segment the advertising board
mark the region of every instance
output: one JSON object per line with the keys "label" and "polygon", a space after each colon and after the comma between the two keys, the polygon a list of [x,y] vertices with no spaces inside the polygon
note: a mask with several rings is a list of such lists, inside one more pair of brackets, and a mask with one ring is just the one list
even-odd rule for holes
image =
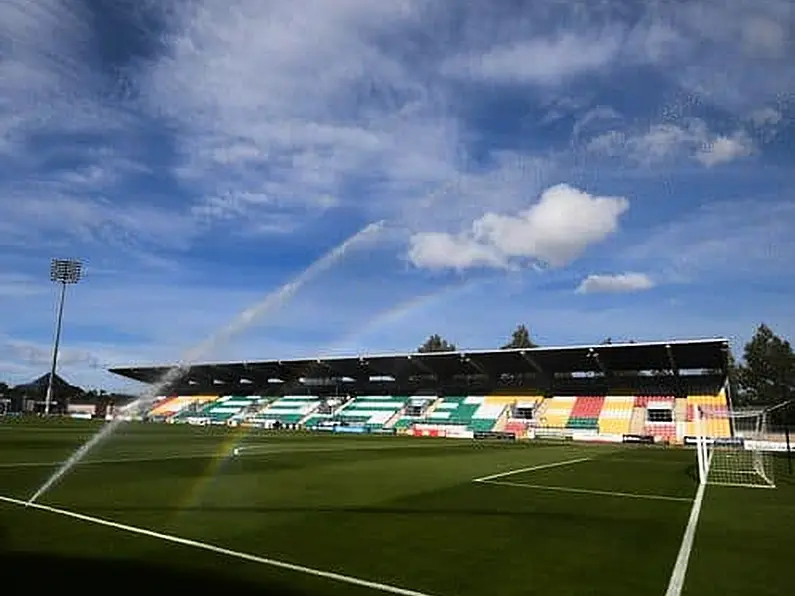
{"label": "advertising board", "polygon": [[624,434],[622,438],[622,443],[639,444],[654,444],[654,436],[648,435]]}
{"label": "advertising board", "polygon": [[516,437],[514,433],[505,432],[483,431],[473,432],[473,438],[477,440],[496,440],[515,441]]}
{"label": "advertising board", "polygon": [[362,426],[345,426],[339,425],[332,428],[334,433],[364,434],[370,431],[367,428]]}

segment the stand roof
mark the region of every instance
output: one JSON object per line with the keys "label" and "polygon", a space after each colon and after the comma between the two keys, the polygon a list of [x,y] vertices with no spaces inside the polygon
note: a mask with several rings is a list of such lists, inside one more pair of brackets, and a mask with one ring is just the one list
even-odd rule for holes
{"label": "stand roof", "polygon": [[[183,388],[193,387],[192,392],[205,391],[216,394],[220,388],[261,387],[278,383],[308,386],[331,380],[350,380],[367,384],[375,378],[399,384],[411,380],[424,379],[429,389],[433,384],[456,378],[480,377],[496,379],[506,375],[530,375],[551,379],[561,374],[566,375],[586,374],[605,376],[657,371],[667,371],[677,377],[684,371],[707,371],[725,373],[728,366],[729,345],[726,339],[712,339],[517,349],[381,355],[363,355],[351,357],[324,357],[305,359],[200,364],[189,366],[177,384]],[[174,365],[114,367],[109,372],[149,384],[157,383]]]}

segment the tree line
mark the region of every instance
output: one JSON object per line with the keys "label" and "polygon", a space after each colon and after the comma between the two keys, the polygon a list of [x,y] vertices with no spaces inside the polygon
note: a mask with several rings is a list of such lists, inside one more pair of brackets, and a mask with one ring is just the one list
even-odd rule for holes
{"label": "tree line", "polygon": [[[771,406],[795,398],[795,353],[789,341],[775,334],[771,328],[765,324],[760,324],[751,339],[744,345],[741,358],[737,359],[732,353],[729,359],[728,376],[733,404],[737,406]],[[539,346],[532,340],[528,327],[520,323],[512,333],[509,341],[499,349],[532,348]],[[416,351],[420,353],[457,351],[456,345],[438,334],[432,334]],[[613,339],[609,337],[600,343],[606,346],[613,343]],[[628,343],[635,343],[631,339]]]}
{"label": "tree line", "polygon": [[[501,346],[501,349],[534,348],[539,346],[531,339],[529,330],[526,325],[520,323],[514,331],[509,342]],[[445,352],[453,352],[457,351],[457,346],[453,343],[448,341],[438,334],[432,334],[428,338],[417,350],[418,353]]]}

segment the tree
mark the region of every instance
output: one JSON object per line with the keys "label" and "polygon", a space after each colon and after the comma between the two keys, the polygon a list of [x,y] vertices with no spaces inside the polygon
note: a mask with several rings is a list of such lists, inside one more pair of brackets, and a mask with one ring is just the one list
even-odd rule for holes
{"label": "tree", "polygon": [[738,388],[736,403],[740,405],[767,405],[783,401],[792,395],[792,388],[795,383],[795,355],[789,342],[780,338],[766,324],[761,324],[750,341],[745,345],[743,361],[736,370]]}
{"label": "tree", "polygon": [[531,340],[529,330],[524,324],[520,324],[514,331],[510,342],[502,346],[501,349],[530,348],[539,347]]}
{"label": "tree", "polygon": [[453,352],[457,350],[456,346],[444,339],[439,334],[432,334],[416,351],[420,353],[441,352]]}

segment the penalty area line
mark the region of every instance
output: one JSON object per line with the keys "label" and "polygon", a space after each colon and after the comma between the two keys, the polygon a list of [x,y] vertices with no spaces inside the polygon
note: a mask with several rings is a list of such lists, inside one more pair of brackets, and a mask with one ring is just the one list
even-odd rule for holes
{"label": "penalty area line", "polygon": [[534,466],[511,470],[474,479],[471,481],[481,483],[516,474],[522,473],[575,464],[591,460],[594,458],[588,457],[580,458],[556,462],[541,464]]}
{"label": "penalty area line", "polygon": [[551,491],[591,495],[641,499],[692,503],[692,498],[638,493],[630,493],[614,491],[607,491],[561,486],[533,484],[503,481],[488,481],[480,481],[485,484]]}
{"label": "penalty area line", "polygon": [[251,562],[344,583],[372,589],[376,591],[404,596],[432,596],[426,593],[345,575],[333,572],[320,570],[300,565],[268,558],[233,550],[210,544],[108,520],[36,503],[31,503],[15,498],[0,496],[0,501],[24,507],[47,512],[82,521],[164,541],[207,551]]}

